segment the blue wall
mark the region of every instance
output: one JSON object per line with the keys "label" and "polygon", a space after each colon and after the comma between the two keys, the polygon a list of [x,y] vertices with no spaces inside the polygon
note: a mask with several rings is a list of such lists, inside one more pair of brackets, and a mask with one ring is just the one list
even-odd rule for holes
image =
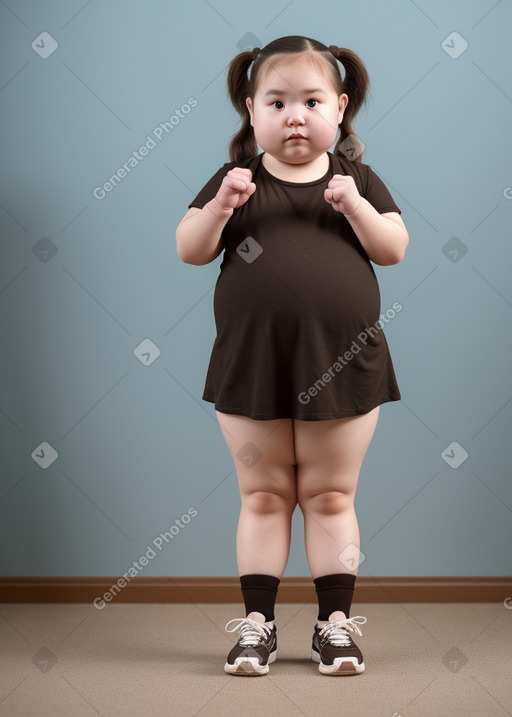
{"label": "blue wall", "polygon": [[[510,136],[512,109],[510,3],[489,1],[358,3],[329,0],[312,6],[309,1],[241,3],[228,0],[181,2],[45,2],[8,0],[0,5],[1,46],[0,87],[2,149],[0,303],[2,345],[0,418],[1,456],[0,512],[1,572],[6,575],[120,575],[148,552],[140,575],[236,576],[235,535],[240,503],[235,473],[211,406],[200,399],[214,334],[212,300],[220,259],[203,268],[182,264],[176,255],[174,232],[192,198],[227,158],[227,145],[238,124],[226,94],[226,67],[240,48],[297,33],[354,49],[367,63],[373,88],[368,109],[361,112],[354,127],[367,147],[363,158],[388,184],[410,232],[410,247],[402,264],[378,268],[383,311],[398,301],[404,309],[385,327],[404,401],[383,407],[376,435],[363,466],[356,501],[364,556],[359,575],[507,575],[511,572],[512,488],[510,461],[512,386],[510,374],[512,301],[510,284],[512,195]],[[297,509],[287,575],[309,575],[303,544],[302,517]],[[130,170],[109,192],[99,189],[127,162]]]}

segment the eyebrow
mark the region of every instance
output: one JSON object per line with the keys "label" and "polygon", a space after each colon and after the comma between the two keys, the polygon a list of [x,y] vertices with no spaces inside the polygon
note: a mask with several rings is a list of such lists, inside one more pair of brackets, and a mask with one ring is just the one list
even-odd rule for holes
{"label": "eyebrow", "polygon": [[[284,96],[288,94],[286,91],[277,89],[269,89],[264,95],[264,97],[276,95]],[[314,88],[312,89],[307,89],[303,90],[302,94],[306,95],[317,94],[325,94],[324,90],[320,88]]]}

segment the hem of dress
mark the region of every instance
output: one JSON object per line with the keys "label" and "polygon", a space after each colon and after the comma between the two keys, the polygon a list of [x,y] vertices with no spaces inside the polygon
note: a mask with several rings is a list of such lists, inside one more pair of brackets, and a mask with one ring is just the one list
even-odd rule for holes
{"label": "hem of dress", "polygon": [[368,408],[358,410],[354,409],[350,409],[348,411],[338,411],[334,416],[332,412],[326,413],[320,413],[305,415],[293,415],[259,414],[238,409],[232,408],[222,408],[215,404],[215,400],[207,398],[203,396],[203,400],[214,404],[216,410],[222,413],[247,417],[256,420],[278,420],[289,419],[309,421],[335,420],[341,418],[353,417],[366,414],[373,410],[377,407],[386,403],[400,401],[402,396],[381,399],[373,405]]}

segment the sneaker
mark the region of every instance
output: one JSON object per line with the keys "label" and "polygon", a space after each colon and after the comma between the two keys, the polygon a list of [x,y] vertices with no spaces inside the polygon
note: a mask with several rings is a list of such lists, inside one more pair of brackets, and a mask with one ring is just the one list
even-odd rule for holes
{"label": "sneaker", "polygon": [[312,644],[312,659],[319,664],[319,670],[322,674],[331,675],[352,675],[362,673],[365,669],[362,653],[349,635],[349,631],[362,635],[358,625],[366,623],[367,619],[361,616],[330,622],[319,622],[315,626]]}
{"label": "sneaker", "polygon": [[[225,626],[226,632],[234,632],[239,629],[239,635],[237,643],[230,652],[224,667],[226,672],[236,675],[255,676],[264,675],[269,672],[269,664],[275,661],[277,656],[277,644],[276,627],[273,621],[265,622],[265,616],[258,612],[252,612],[245,618],[239,618],[231,620]],[[233,627],[229,628],[232,623],[235,623]]]}

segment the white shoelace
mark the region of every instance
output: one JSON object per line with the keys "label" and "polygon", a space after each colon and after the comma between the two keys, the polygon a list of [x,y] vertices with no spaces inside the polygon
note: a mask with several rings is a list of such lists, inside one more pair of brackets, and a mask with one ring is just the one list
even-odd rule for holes
{"label": "white shoelace", "polygon": [[358,616],[340,621],[328,622],[320,631],[320,637],[325,638],[335,647],[346,647],[350,646],[351,640],[348,630],[349,630],[361,636],[362,634],[358,626],[366,623],[367,619],[362,616]]}
{"label": "white shoelace", "polygon": [[[240,630],[239,642],[241,646],[257,646],[261,640],[262,636],[265,640],[270,635],[271,629],[270,627],[246,617],[247,618],[238,618],[231,620],[226,624],[225,629],[228,632],[235,632],[236,630]],[[228,627],[231,623],[235,623],[234,627],[228,629]]]}

